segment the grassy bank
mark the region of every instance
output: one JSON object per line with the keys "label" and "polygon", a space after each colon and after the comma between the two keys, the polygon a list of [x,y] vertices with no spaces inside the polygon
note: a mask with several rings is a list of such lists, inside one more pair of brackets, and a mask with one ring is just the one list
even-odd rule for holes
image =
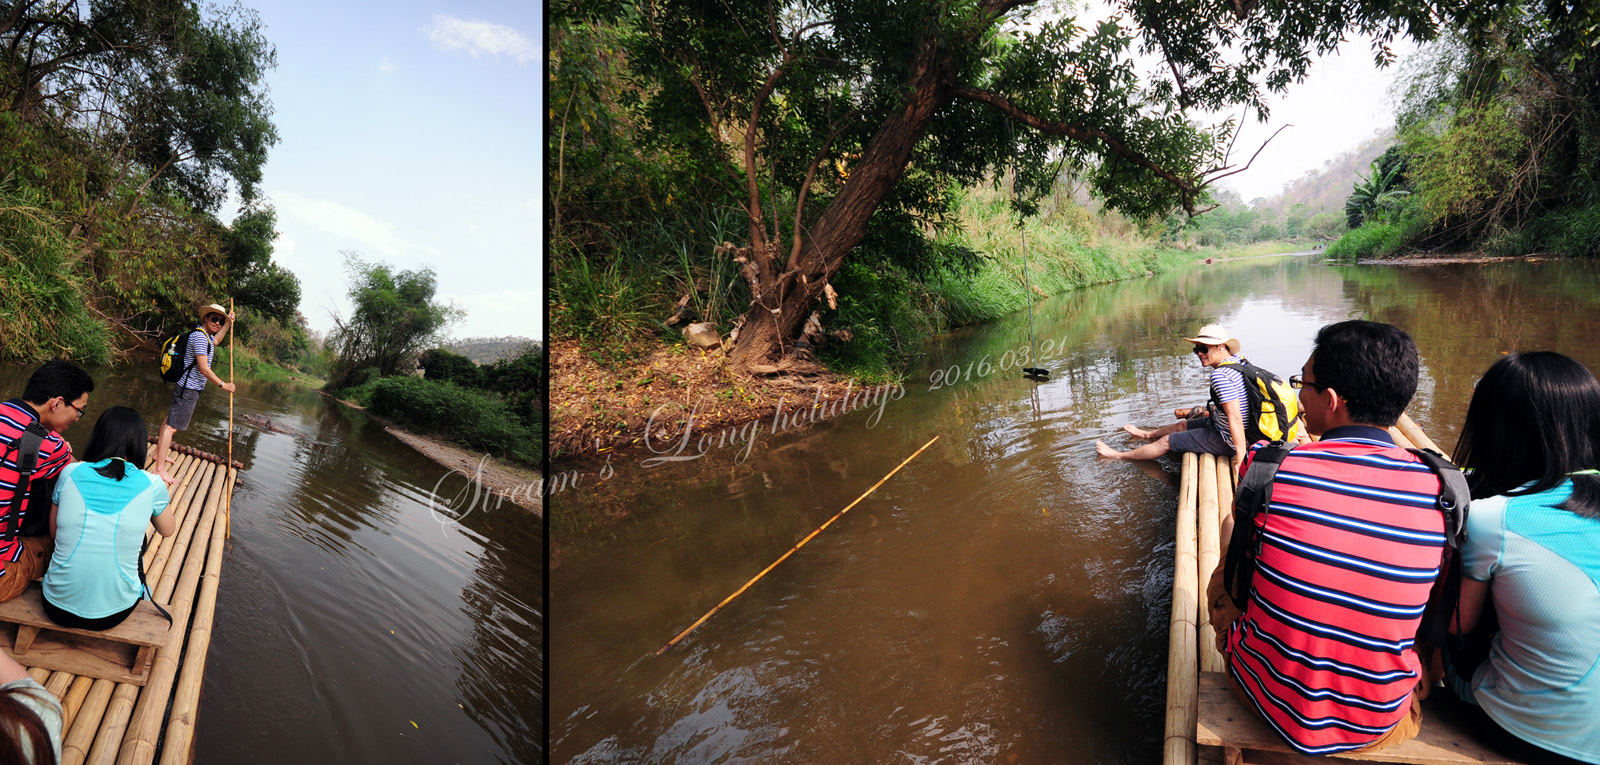
{"label": "grassy bank", "polygon": [[260,382],[277,383],[290,383],[316,389],[322,388],[325,384],[325,380],[301,371],[290,369],[274,363],[246,347],[232,348],[225,343],[217,351],[213,369],[219,372],[219,376],[226,377],[231,357],[234,373],[240,377]]}

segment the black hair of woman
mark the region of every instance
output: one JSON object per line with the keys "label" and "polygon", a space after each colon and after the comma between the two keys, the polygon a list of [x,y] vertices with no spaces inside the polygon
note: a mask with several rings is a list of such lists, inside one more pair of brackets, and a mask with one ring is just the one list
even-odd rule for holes
{"label": "black hair of woman", "polygon": [[85,462],[95,462],[115,457],[109,464],[95,469],[100,475],[121,481],[126,473],[126,466],[131,464],[136,470],[143,464],[147,451],[147,432],[144,420],[136,410],[123,406],[113,406],[100,415],[94,427],[84,457]]}
{"label": "black hair of woman", "polygon": [[1600,475],[1581,473],[1600,466],[1600,381],[1582,364],[1562,354],[1546,351],[1512,353],[1495,362],[1478,381],[1453,457],[1457,465],[1470,470],[1469,479],[1473,497],[1531,494],[1550,490],[1570,477],[1574,482],[1573,494],[1561,507],[1582,516],[1600,517]]}

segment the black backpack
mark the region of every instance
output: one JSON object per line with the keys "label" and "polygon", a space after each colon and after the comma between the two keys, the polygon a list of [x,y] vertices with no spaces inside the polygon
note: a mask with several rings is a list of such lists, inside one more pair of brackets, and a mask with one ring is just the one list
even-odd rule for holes
{"label": "black backpack", "polygon": [[183,362],[192,333],[204,331],[197,326],[168,337],[162,342],[160,355],[158,359],[161,378],[166,382],[177,383],[197,364],[197,360],[190,360],[186,366]]}
{"label": "black backpack", "polygon": [[22,518],[22,502],[29,492],[32,475],[36,467],[40,449],[49,432],[35,419],[24,430],[2,453],[8,455],[15,449],[18,477],[14,492],[0,519],[0,537],[8,543],[17,536]]}
{"label": "black backpack", "polygon": [[[1470,505],[1470,491],[1460,470],[1441,454],[1429,449],[1407,448],[1439,477],[1442,489],[1435,505],[1444,514],[1446,543],[1441,554],[1441,572],[1434,582],[1417,634],[1418,642],[1438,646],[1444,644],[1459,599],[1461,568],[1458,550],[1465,537],[1465,524]],[[1273,481],[1280,465],[1293,448],[1278,440],[1258,450],[1236,493],[1234,508],[1234,525],[1223,572],[1226,591],[1241,610],[1248,601],[1256,560],[1262,549],[1255,518],[1269,512]]]}

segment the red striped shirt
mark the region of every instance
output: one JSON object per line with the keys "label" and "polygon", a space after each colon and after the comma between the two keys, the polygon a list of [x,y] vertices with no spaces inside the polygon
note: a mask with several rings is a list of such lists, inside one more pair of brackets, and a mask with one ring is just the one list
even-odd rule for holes
{"label": "red striped shirt", "polygon": [[1437,476],[1415,456],[1395,446],[1385,430],[1355,426],[1331,429],[1321,441],[1295,448],[1283,462],[1274,481],[1271,507],[1256,518],[1262,545],[1244,614],[1228,632],[1229,671],[1254,702],[1259,712],[1296,750],[1308,754],[1326,754],[1358,748],[1377,740],[1409,712],[1409,697],[1422,672],[1412,644],[1439,565],[1444,541],[1443,517],[1434,504],[1441,488]]}
{"label": "red striped shirt", "polygon": [[[19,478],[17,452],[13,445],[28,425],[37,419],[37,413],[24,402],[14,399],[0,404],[0,519],[9,510]],[[22,514],[14,521],[20,529],[23,519],[31,512],[34,501],[43,499],[44,512],[48,512],[50,491],[53,481],[72,459],[71,447],[59,434],[51,432],[43,440],[30,482],[30,489],[21,506]],[[11,542],[0,541],[0,576],[4,573],[5,566],[19,557],[22,548],[14,538]],[[0,523],[0,533],[5,527]]]}

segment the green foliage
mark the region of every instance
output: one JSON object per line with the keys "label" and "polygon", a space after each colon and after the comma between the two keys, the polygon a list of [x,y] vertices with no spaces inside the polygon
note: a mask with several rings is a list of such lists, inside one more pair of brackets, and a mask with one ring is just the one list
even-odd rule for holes
{"label": "green foliage", "polygon": [[1511,117],[1510,105],[1502,100],[1480,106],[1469,106],[1456,112],[1440,132],[1419,127],[1405,133],[1407,144],[1417,155],[1415,176],[1426,210],[1436,219],[1466,214],[1504,191],[1517,171],[1518,157],[1528,150],[1528,138]]}
{"label": "green foliage", "polygon": [[424,371],[424,379],[450,382],[462,387],[477,388],[483,385],[483,376],[477,365],[469,359],[444,349],[439,348],[426,351],[419,356],[418,364]]}
{"label": "green foliage", "polygon": [[1307,235],[1320,240],[1331,239],[1341,235],[1346,229],[1346,216],[1330,212],[1324,212],[1313,216],[1307,224],[1306,231]]}
{"label": "green foliage", "polygon": [[271,261],[272,243],[277,233],[275,229],[276,212],[269,204],[253,204],[240,211],[231,225],[220,233],[222,251],[227,264],[227,292],[235,296],[240,306],[252,308],[281,322],[291,322],[294,318],[301,294],[300,282],[295,275]]}
{"label": "green foliage", "polygon": [[352,279],[349,295],[354,307],[349,320],[335,319],[336,326],[329,341],[339,356],[330,373],[329,386],[335,389],[353,386],[361,370],[370,368],[385,376],[411,371],[408,366],[420,351],[438,340],[441,332],[462,314],[458,308],[434,302],[436,279],[432,269],[396,270],[386,264],[363,262],[355,253],[347,253],[346,266]]}
{"label": "green foliage", "polygon": [[71,240],[63,234],[59,222],[43,210],[26,205],[0,185],[0,329],[0,358],[40,361],[56,358],[68,358],[91,364],[109,363],[112,349],[107,324],[91,314],[81,297],[85,287],[71,266],[74,252]]}
{"label": "green foliage", "polygon": [[377,415],[391,419],[408,430],[445,437],[476,449],[530,464],[539,464],[541,457],[541,430],[528,424],[510,410],[504,402],[490,394],[461,387],[451,383],[405,376],[378,378],[364,393],[365,405]]}
{"label": "green foliage", "polygon": [[1345,204],[1346,225],[1353,229],[1361,226],[1366,219],[1381,211],[1392,210],[1398,202],[1411,193],[1403,187],[1406,183],[1407,159],[1397,146],[1392,146],[1371,163],[1370,175],[1359,178]]}

